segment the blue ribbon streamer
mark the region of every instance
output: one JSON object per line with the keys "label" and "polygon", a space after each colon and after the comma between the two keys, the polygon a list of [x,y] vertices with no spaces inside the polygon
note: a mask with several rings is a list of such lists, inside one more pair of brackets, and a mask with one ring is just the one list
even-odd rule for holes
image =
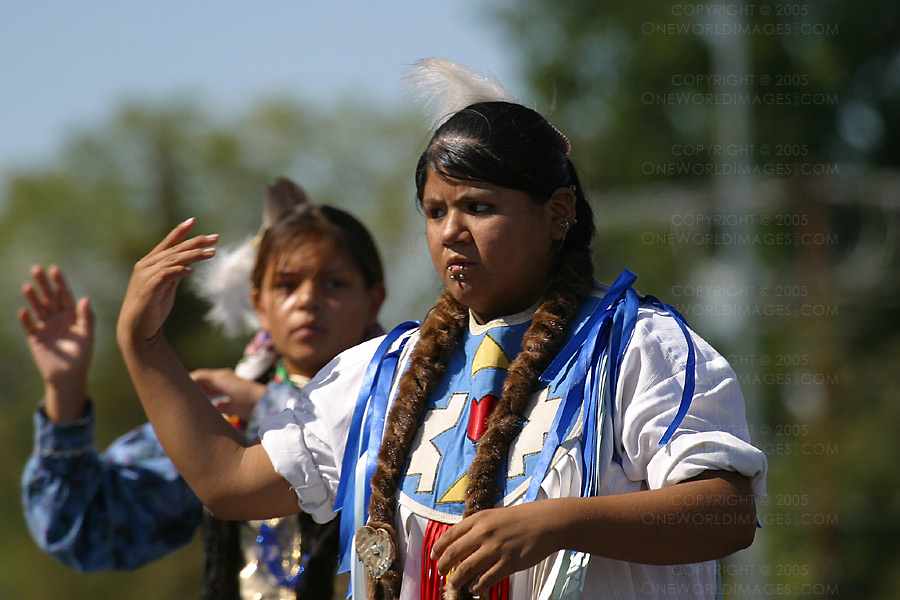
{"label": "blue ribbon streamer", "polygon": [[694,345],[685,319],[675,308],[652,296],[647,296],[645,300],[671,315],[679,326],[685,338],[688,350],[688,355],[685,370],[685,378],[682,396],[678,411],[658,444],[661,447],[668,444],[677,428],[683,420],[689,409],[694,395],[696,370],[696,357]]}
{"label": "blue ribbon streamer", "polygon": [[[399,325],[386,335],[378,347],[365,372],[356,404],[342,463],[341,474],[335,501],[335,512],[341,511],[342,517],[340,527],[340,573],[350,569],[350,543],[357,527],[354,521],[355,485],[357,463],[363,452],[368,450],[370,455],[367,462],[366,481],[370,481],[377,458],[377,452],[380,445],[387,403],[397,361],[404,344],[390,353],[386,352],[397,339],[411,329],[421,325],[416,321],[407,321]],[[364,506],[367,507],[372,488],[367,486]],[[374,445],[374,452],[370,449]]]}
{"label": "blue ribbon streamer", "polygon": [[583,417],[582,460],[585,471],[582,494],[589,496],[599,434],[602,424],[596,422],[603,398],[599,397],[603,358],[607,356],[607,388],[611,401],[610,411],[614,410],[616,392],[621,364],[635,328],[638,310],[641,305],[652,305],[669,314],[676,322],[684,335],[688,351],[685,370],[685,380],[678,411],[658,443],[662,447],[669,442],[690,408],[695,388],[696,358],[694,344],[684,317],[673,307],[652,296],[640,297],[631,287],[637,276],[625,269],[599,302],[595,302],[592,312],[540,378],[546,383],[552,382],[564,368],[574,369],[571,375],[565,379],[571,381],[548,433],[525,496],[525,501],[535,501],[545,475],[556,450],[580,408],[584,407]]}
{"label": "blue ribbon streamer", "polygon": [[[525,502],[536,499],[543,477],[547,470],[554,454],[569,425],[585,402],[585,391],[597,394],[595,377],[590,377],[592,385],[586,385],[589,371],[597,370],[591,367],[600,361],[603,353],[602,346],[598,349],[598,341],[605,338],[613,305],[620,301],[637,277],[629,270],[623,270],[601,299],[588,299],[594,306],[589,316],[582,324],[541,376],[541,380],[548,383],[554,380],[562,369],[568,365],[575,370],[569,379],[573,382],[566,391],[565,396],[548,433],[525,496]],[[588,408],[598,403],[594,401],[587,401]],[[589,430],[594,428],[586,427],[586,434],[590,436]],[[584,416],[586,424],[589,415]],[[585,449],[584,456],[590,454]],[[575,364],[571,365],[574,358]]]}

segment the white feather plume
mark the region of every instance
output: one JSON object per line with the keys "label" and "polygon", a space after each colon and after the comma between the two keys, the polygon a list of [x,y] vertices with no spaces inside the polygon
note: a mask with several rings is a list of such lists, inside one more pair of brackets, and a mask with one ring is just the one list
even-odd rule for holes
{"label": "white feather plume", "polygon": [[416,101],[424,102],[426,110],[432,114],[434,130],[456,112],[476,102],[493,101],[517,102],[515,97],[493,74],[483,75],[465,66],[446,59],[434,57],[417,60],[404,79],[405,87],[411,90]]}
{"label": "white feather plume", "polygon": [[207,321],[220,327],[226,335],[234,337],[256,331],[260,324],[250,298],[250,280],[257,253],[257,246],[252,237],[237,246],[224,248],[218,246],[216,256],[205,263],[197,266],[197,271],[191,279],[193,292],[212,305],[206,316]]}

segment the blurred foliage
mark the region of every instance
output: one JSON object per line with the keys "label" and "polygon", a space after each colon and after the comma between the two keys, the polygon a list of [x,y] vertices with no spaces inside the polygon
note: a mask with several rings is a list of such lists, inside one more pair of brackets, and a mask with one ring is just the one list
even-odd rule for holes
{"label": "blurred foliage", "polygon": [[898,584],[900,517],[900,475],[891,465],[900,452],[895,432],[900,425],[892,369],[900,357],[900,317],[898,273],[900,213],[900,5],[890,1],[668,3],[571,0],[497,0],[494,14],[519,57],[534,106],[570,137],[587,188],[592,191],[601,236],[596,251],[599,274],[608,279],[626,265],[640,275],[637,286],[679,306],[697,329],[733,361],[747,399],[752,439],[769,453],[769,499],[759,508],[763,526],[753,547],[724,563],[725,590],[731,598],[896,598]]}
{"label": "blurred foliage", "polygon": [[[261,223],[264,186],[283,174],[302,184],[314,202],[329,203],[353,212],[371,227],[386,264],[390,294],[381,319],[390,328],[401,318],[421,317],[434,300],[437,279],[426,276],[427,253],[417,245],[421,222],[415,209],[412,173],[418,148],[412,135],[396,135],[396,131],[414,132],[419,122],[397,110],[375,108],[361,100],[350,99],[322,108],[286,99],[271,99],[230,120],[216,121],[198,104],[127,104],[107,121],[68,140],[58,155],[45,165],[7,174],[0,201],[0,258],[4,287],[11,292],[1,297],[0,374],[6,418],[0,424],[5,460],[0,467],[0,479],[7,483],[0,494],[0,510],[5,517],[0,538],[0,598],[149,598],[198,596],[201,579],[200,543],[134,573],[80,575],[41,553],[28,536],[21,511],[18,480],[32,443],[31,416],[43,391],[14,314],[25,301],[18,292],[32,264],[60,264],[77,296],[90,295],[97,318],[97,343],[89,385],[97,407],[96,440],[100,448],[145,419],[114,343],[114,323],[132,266],[177,223],[192,215],[198,219],[198,232],[220,232],[222,246],[236,245],[256,233]],[[166,327],[168,337],[189,368],[232,365],[247,339],[227,339],[202,319],[208,307],[191,294],[189,285],[180,287],[176,307]],[[423,275],[412,279],[391,266],[414,268]]]}

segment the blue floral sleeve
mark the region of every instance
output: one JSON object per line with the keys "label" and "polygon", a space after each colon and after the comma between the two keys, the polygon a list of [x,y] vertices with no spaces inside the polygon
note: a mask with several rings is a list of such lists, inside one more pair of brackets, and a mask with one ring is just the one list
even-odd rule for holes
{"label": "blue floral sleeve", "polygon": [[103,453],[98,452],[93,441],[93,411],[90,407],[85,418],[74,423],[54,424],[39,409],[35,415],[36,444],[23,472],[22,487],[24,511],[31,535],[40,548],[65,564],[83,572],[106,570],[131,570],[157,559],[185,545],[190,541],[202,520],[203,507],[165,454],[151,426],[147,423],[120,437]]}

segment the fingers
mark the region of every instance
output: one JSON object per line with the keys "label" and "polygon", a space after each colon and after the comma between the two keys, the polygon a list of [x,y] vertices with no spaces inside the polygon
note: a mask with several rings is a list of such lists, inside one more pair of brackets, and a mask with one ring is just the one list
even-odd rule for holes
{"label": "fingers", "polygon": [[[40,323],[59,313],[69,312],[74,309],[74,300],[60,268],[54,265],[50,267],[49,273],[40,266],[36,265],[31,268],[32,283],[25,283],[22,287],[22,292],[35,316]],[[34,325],[33,319],[28,320]]]}
{"label": "fingers", "polygon": [[451,570],[464,556],[461,552],[461,546],[453,544],[468,531],[471,521],[464,519],[461,522],[448,529],[434,544],[432,548],[431,555],[431,559],[438,559],[438,568],[440,572],[445,574]]}
{"label": "fingers", "polygon": [[192,230],[196,222],[196,218],[192,217],[175,226],[159,244],[152,250],[150,254],[154,254],[173,247],[184,240],[189,232]]}
{"label": "fingers", "polygon": [[61,270],[58,266],[54,265],[49,268],[49,276],[52,282],[55,292],[56,302],[60,310],[69,310],[73,309],[75,305],[75,301],[70,288]]}
{"label": "fingers", "polygon": [[94,328],[94,314],[91,308],[89,298],[85,297],[80,299],[75,309],[76,317],[76,322],[85,334],[92,335]]}
{"label": "fingers", "polygon": [[36,335],[38,328],[33,319],[28,309],[24,308],[19,308],[17,315],[17,319],[28,337]]}
{"label": "fingers", "polygon": [[41,302],[47,311],[52,312],[58,312],[60,309],[59,295],[55,289],[51,287],[51,284],[44,269],[38,266],[32,267],[31,274],[41,293]]}
{"label": "fingers", "polygon": [[136,264],[135,270],[152,270],[162,275],[164,280],[173,279],[178,280],[193,273],[192,264],[211,258],[216,254],[213,246],[218,240],[218,234],[209,234],[192,238],[182,241],[175,245],[162,248],[158,247]]}
{"label": "fingers", "polygon": [[[45,320],[49,315],[51,311],[51,306],[49,298],[50,294],[50,287],[43,269],[39,266],[32,266],[31,273],[34,283],[28,282],[24,283],[22,287],[22,292],[36,318],[41,321]],[[41,291],[41,294],[38,293],[38,287]]]}

